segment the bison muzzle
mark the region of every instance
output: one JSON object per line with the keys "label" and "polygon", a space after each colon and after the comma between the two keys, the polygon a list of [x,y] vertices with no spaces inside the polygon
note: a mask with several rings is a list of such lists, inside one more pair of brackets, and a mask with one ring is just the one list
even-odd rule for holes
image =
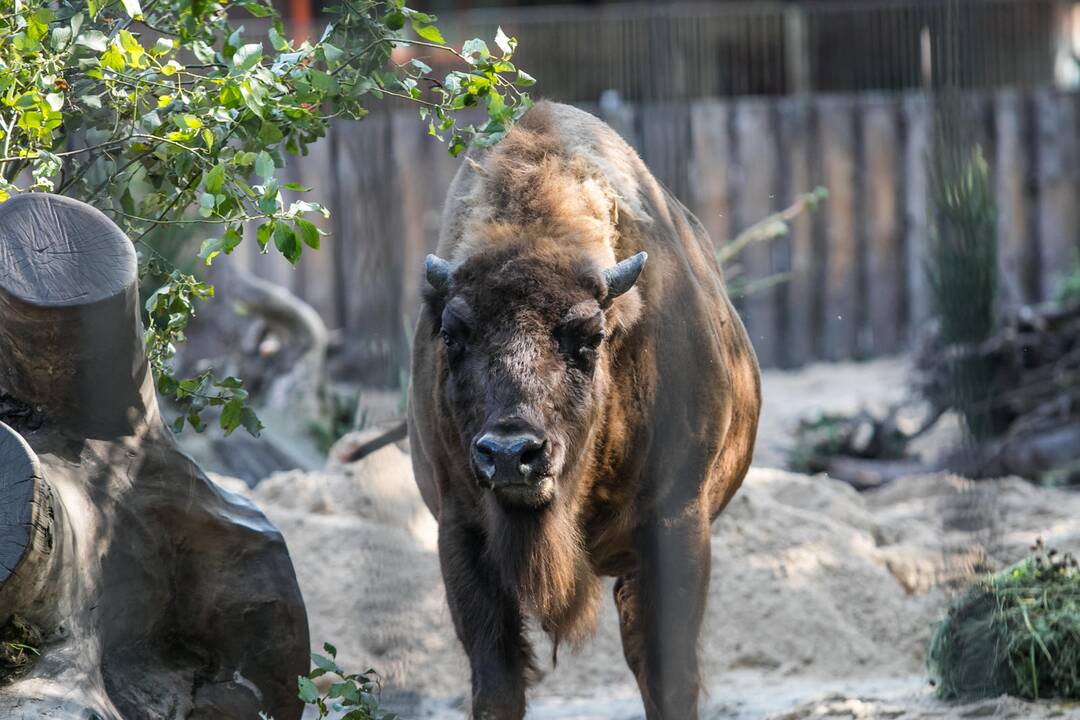
{"label": "bison muzzle", "polygon": [[427,258],[424,307],[414,337],[409,422],[416,482],[439,524],[439,553],[450,612],[472,668],[472,717],[495,720],[523,718],[526,686],[537,672],[525,624],[533,618],[555,643],[579,644],[595,629],[602,576],[613,576],[625,658],[637,680],[649,720],[696,718],[700,684],[697,644],[707,598],[711,555],[709,525],[735,494],[750,464],[760,405],[759,373],[753,350],[726,294],[712,243],[697,219],[654,179],[637,155],[609,127],[586,113],[561,105],[540,102],[495,147],[470,154],[449,190],[437,253]]}

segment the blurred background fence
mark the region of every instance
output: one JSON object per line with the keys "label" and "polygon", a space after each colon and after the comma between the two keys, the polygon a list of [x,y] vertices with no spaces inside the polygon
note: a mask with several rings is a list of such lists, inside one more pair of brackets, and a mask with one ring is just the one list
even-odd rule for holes
{"label": "blurred background fence", "polygon": [[[750,278],[790,272],[790,281],[741,299],[740,308],[764,365],[796,366],[809,361],[868,357],[900,351],[927,313],[921,263],[927,228],[925,156],[930,138],[931,107],[923,93],[842,95],[631,104],[597,110],[628,138],[658,177],[702,219],[716,243],[728,238],[819,184],[828,187],[829,197],[819,212],[798,218],[789,236],[745,250],[739,263]],[[360,123],[341,123],[309,156],[294,163],[294,179],[319,188],[315,198],[335,209],[324,251],[307,255],[296,270],[249,252],[237,260],[251,271],[288,285],[354,342],[351,350],[365,380],[394,385],[407,354],[406,330],[417,308],[422,259],[436,242],[442,198],[459,162],[431,139],[412,112],[377,114]],[[982,143],[998,198],[1003,290],[1009,302],[1033,302],[1051,297],[1080,243],[1080,97],[1067,91],[1009,91],[969,94],[973,131]]]}
{"label": "blurred background fence", "polygon": [[[764,366],[796,367],[809,361],[872,357],[904,350],[927,313],[921,258],[928,231],[925,162],[930,141],[933,91],[948,77],[965,91],[970,131],[983,147],[999,205],[1003,298],[1010,304],[1050,299],[1080,245],[1080,98],[1071,91],[1080,81],[1080,3],[1057,0],[804,0],[800,2],[602,3],[451,10],[449,0],[410,3],[437,12],[447,38],[492,37],[497,24],[522,40],[515,61],[538,77],[537,95],[574,103],[605,118],[635,147],[658,178],[700,217],[718,244],[821,184],[830,194],[820,212],[797,219],[788,237],[746,250],[738,261],[747,280],[785,272],[789,280],[738,302]],[[308,156],[292,164],[293,179],[318,189],[313,197],[334,209],[324,252],[309,254],[295,271],[276,259],[255,257],[248,242],[238,262],[251,271],[290,286],[341,332],[354,376],[367,383],[396,386],[407,363],[409,328],[417,311],[422,259],[436,242],[443,195],[458,165],[411,112],[381,103],[364,122],[339,122]],[[424,57],[434,66],[446,58]]]}

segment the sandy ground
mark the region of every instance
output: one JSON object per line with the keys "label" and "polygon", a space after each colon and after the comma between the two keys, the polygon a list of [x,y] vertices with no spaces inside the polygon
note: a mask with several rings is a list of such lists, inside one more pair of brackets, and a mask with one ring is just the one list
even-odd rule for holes
{"label": "sandy ground", "polygon": [[[713,573],[702,652],[708,689],[703,718],[827,718],[1080,717],[1080,705],[1025,703],[1005,698],[956,707],[935,700],[922,668],[929,631],[951,594],[976,567],[999,566],[1020,557],[1037,535],[1061,549],[1080,551],[1080,494],[1038,489],[1017,478],[978,483],[943,475],[904,479],[865,495],[824,476],[808,477],[765,467],[782,463],[784,447],[799,416],[814,411],[881,407],[903,396],[907,366],[899,359],[767,374],[758,461],[739,495],[713,528]],[[337,644],[341,664],[357,669],[377,667],[385,680],[384,703],[407,718],[462,718],[468,689],[467,663],[455,639],[445,603],[434,546],[435,528],[412,483],[408,456],[394,445],[357,463],[316,473],[287,473],[271,477],[252,491],[223,477],[222,483],[251,494],[286,535],[307,603],[315,648],[325,639]],[[530,694],[529,717],[542,720],[643,717],[634,681],[623,664],[615,616],[608,601],[595,639],[577,653],[560,652],[559,662]],[[546,640],[537,636],[538,657],[551,657]]]}

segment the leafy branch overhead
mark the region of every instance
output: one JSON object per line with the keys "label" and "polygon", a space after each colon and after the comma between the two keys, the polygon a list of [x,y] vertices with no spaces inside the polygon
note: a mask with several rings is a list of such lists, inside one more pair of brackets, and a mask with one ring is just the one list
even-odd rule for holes
{"label": "leafy branch overhead", "polygon": [[[498,31],[493,52],[480,38],[450,47],[430,15],[410,9],[400,0],[349,0],[329,10],[329,22],[316,40],[292,41],[270,0],[0,0],[0,145],[0,202],[21,191],[50,191],[83,200],[106,212],[140,247],[144,272],[161,286],[147,302],[147,347],[163,393],[173,396],[194,426],[204,405],[222,406],[226,432],[241,426],[257,431],[258,423],[236,407],[247,407],[237,380],[218,381],[210,372],[192,383],[172,377],[168,364],[198,303],[211,297],[214,291],[153,248],[179,228],[200,238],[199,259],[207,264],[236,250],[250,226],[261,252],[277,251],[295,265],[305,248],[318,249],[324,234],[315,223],[330,212],[315,202],[285,199],[283,191],[304,192],[308,189],[278,179],[290,155],[302,154],[325,133],[334,118],[364,118],[371,102],[391,97],[416,105],[429,130],[456,156],[472,143],[493,144],[530,105],[526,89],[534,80],[512,63],[517,41]],[[439,77],[420,57],[398,62],[394,50],[406,46],[447,57],[457,68]],[[479,126],[460,122],[458,113],[474,106],[487,112]]]}

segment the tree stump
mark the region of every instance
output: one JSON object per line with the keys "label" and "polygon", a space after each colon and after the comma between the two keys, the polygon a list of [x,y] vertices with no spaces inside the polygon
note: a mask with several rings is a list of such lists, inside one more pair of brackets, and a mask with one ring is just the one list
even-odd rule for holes
{"label": "tree stump", "polygon": [[309,637],[304,605],[283,537],[250,501],[220,489],[180,450],[161,419],[143,348],[137,284],[137,263],[131,242],[104,215],[86,205],[57,195],[19,195],[0,205],[0,422],[0,562],[0,623],[41,639],[34,664],[25,668],[0,667],[0,718],[198,719],[256,718],[261,710],[282,720],[300,716],[295,678],[308,670]]}

